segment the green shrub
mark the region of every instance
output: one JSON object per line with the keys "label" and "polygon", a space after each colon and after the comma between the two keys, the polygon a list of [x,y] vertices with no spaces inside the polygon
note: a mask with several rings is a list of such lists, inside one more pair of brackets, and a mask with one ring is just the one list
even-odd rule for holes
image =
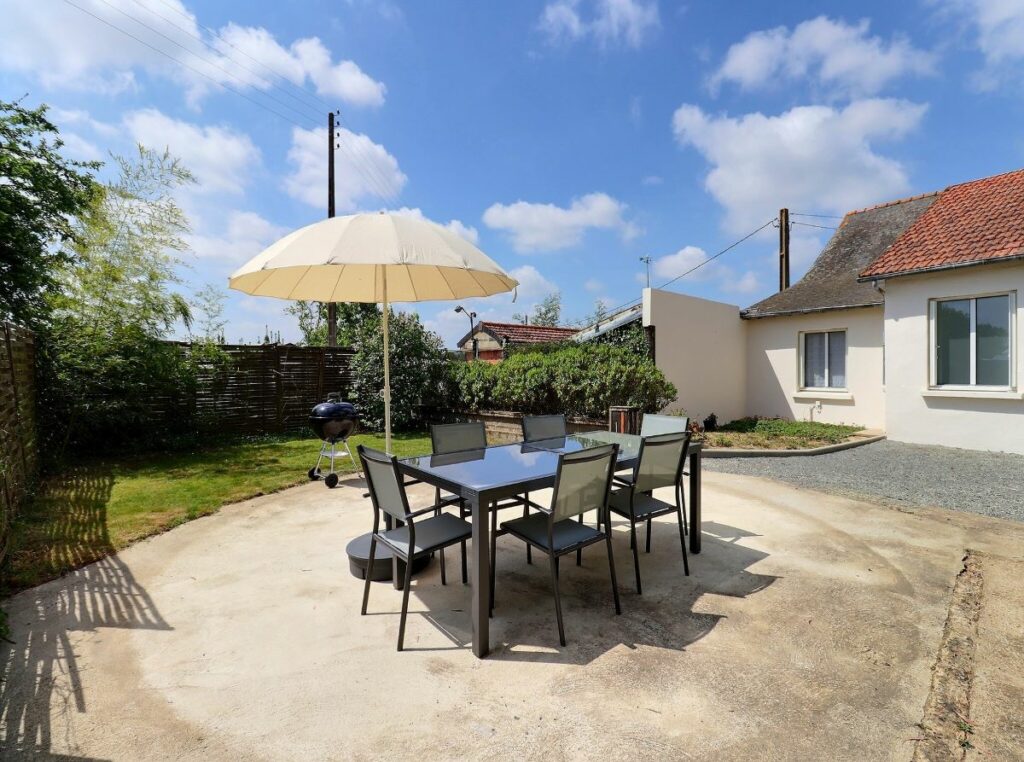
{"label": "green shrub", "polygon": [[489,409],[510,410],[529,414],[562,413],[567,415],[603,418],[611,405],[635,405],[646,412],[656,412],[675,400],[677,391],[650,359],[620,347],[588,343],[566,345],[559,349],[517,354],[498,364],[452,362],[448,405],[454,410],[475,411]]}

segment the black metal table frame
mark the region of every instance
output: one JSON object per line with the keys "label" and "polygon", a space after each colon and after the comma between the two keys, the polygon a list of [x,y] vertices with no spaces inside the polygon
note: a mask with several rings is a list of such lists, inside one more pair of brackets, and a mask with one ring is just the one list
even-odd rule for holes
{"label": "black metal table frame", "polygon": [[[472,511],[472,546],[470,552],[472,567],[470,576],[471,592],[472,651],[479,659],[489,654],[489,608],[488,604],[490,559],[489,554],[489,511],[481,509],[505,498],[552,487],[554,483],[555,474],[516,482],[485,490],[476,490],[400,460],[397,465],[404,474],[457,495],[465,501]],[[693,443],[689,452],[689,546],[691,554],[701,553],[701,444]],[[617,465],[619,469],[633,467],[636,457],[620,460]]]}

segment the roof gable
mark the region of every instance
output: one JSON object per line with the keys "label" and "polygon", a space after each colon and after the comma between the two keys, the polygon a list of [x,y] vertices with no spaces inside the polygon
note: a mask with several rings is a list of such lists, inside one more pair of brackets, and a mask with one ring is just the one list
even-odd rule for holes
{"label": "roof gable", "polygon": [[1024,169],[951,186],[939,194],[938,198],[885,252],[864,268],[860,275],[861,280],[881,278],[1024,257]]}
{"label": "roof gable", "polygon": [[878,305],[883,302],[883,297],[871,284],[857,281],[861,271],[891,246],[895,240],[936,201],[936,193],[891,202],[848,213],[843,219],[839,227],[806,274],[790,288],[772,295],[741,312],[743,318],[755,318]]}
{"label": "roof gable", "polygon": [[566,340],[576,334],[579,329],[560,327],[540,326],[516,323],[504,323],[488,321],[479,321],[471,333],[466,335],[459,343],[459,347],[471,339],[474,333],[481,331],[485,332],[499,342],[506,341],[513,344],[524,344],[554,342]]}

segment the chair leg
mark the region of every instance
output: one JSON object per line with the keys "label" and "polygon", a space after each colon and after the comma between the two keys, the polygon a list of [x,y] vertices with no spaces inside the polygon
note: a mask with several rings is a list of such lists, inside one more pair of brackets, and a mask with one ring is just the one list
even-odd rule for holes
{"label": "chair leg", "polygon": [[614,562],[611,538],[610,534],[606,534],[606,542],[613,595],[616,613],[617,615],[621,614],[621,609],[619,593],[617,585],[616,571]]}
{"label": "chair leg", "polygon": [[[532,565],[532,546],[528,543],[526,543],[527,564]],[[524,494],[524,499],[528,502],[524,507],[523,517],[525,518],[529,516],[529,494],[528,492]]]}
{"label": "chair leg", "polygon": [[652,519],[648,518],[646,525],[646,545],[645,552],[649,554],[651,551],[651,543],[652,523]]}
{"label": "chair leg", "polygon": [[683,517],[683,522],[684,534],[688,535],[688,524],[686,514],[685,492],[682,483],[676,486],[677,492],[677,504],[682,511]]}
{"label": "chair leg", "polygon": [[[576,565],[579,567],[582,563],[582,548],[578,548],[576,555]],[[578,523],[583,524],[584,522],[582,513],[578,517]]]}
{"label": "chair leg", "polygon": [[374,534],[371,538],[368,562],[365,574],[364,591],[361,612],[362,616],[367,613],[368,600],[371,582],[371,578],[375,555],[376,545],[376,537]]}
{"label": "chair leg", "polygon": [[489,507],[491,514],[490,555],[489,584],[489,617],[493,616],[495,593],[496,563],[496,547],[497,525],[497,511]]}
{"label": "chair leg", "polygon": [[446,586],[446,573],[445,556],[444,549],[440,549],[439,554],[440,570],[441,584]]}
{"label": "chair leg", "polygon": [[404,645],[404,638],[407,616],[408,603],[411,585],[411,578],[413,563],[413,556],[409,556],[406,560],[406,568],[404,578],[403,596],[397,650],[402,652]]}
{"label": "chair leg", "polygon": [[688,558],[687,553],[685,536],[684,521],[683,513],[682,509],[677,507],[677,511],[679,522],[679,527],[685,575],[689,576]]}
{"label": "chair leg", "polygon": [[566,643],[564,632],[558,577],[558,558],[553,555],[549,556],[555,604],[560,646],[564,647]]}
{"label": "chair leg", "polygon": [[467,554],[466,541],[460,542],[461,548],[461,563],[462,581],[464,585],[468,583]]}
{"label": "chair leg", "polygon": [[631,544],[634,562],[637,593],[642,595],[642,590],[640,573],[638,544],[636,536],[636,523],[631,519],[630,529],[631,533]]}

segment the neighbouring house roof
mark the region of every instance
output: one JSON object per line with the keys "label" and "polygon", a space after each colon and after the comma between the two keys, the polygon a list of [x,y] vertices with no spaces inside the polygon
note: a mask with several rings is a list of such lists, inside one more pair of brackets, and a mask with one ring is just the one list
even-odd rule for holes
{"label": "neighbouring house roof", "polygon": [[518,323],[503,323],[487,321],[478,322],[472,331],[463,337],[459,342],[460,347],[472,339],[473,335],[481,331],[487,333],[500,343],[525,344],[553,342],[567,340],[575,334],[578,329],[572,328],[527,325]]}
{"label": "neighbouring house roof", "polygon": [[849,212],[810,269],[796,284],[741,311],[741,317],[748,319],[878,305],[883,304],[883,296],[871,283],[859,282],[858,277],[862,271],[893,244],[936,200],[938,194],[930,193]]}
{"label": "neighbouring house roof", "polygon": [[887,250],[864,268],[860,274],[861,280],[876,279],[1024,257],[1024,169],[951,186],[939,193],[936,202],[930,205]]}

